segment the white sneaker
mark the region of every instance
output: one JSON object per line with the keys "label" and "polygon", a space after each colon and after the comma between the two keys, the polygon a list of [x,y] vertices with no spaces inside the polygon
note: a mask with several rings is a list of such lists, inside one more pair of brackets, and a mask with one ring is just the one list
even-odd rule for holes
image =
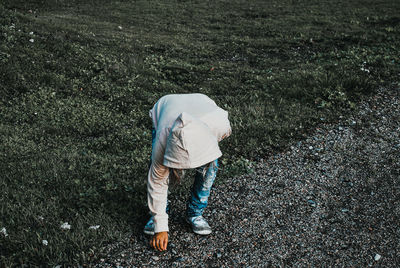
{"label": "white sneaker", "polygon": [[144,233],[148,235],[154,235],[155,231],[154,233],[154,223],[153,216],[151,216],[149,220],[145,226],[144,229]]}
{"label": "white sneaker", "polygon": [[205,219],[204,220],[203,216],[197,216],[193,217],[187,217],[186,220],[191,226],[194,233],[201,235],[207,235],[211,233],[212,231],[211,227],[209,225]]}

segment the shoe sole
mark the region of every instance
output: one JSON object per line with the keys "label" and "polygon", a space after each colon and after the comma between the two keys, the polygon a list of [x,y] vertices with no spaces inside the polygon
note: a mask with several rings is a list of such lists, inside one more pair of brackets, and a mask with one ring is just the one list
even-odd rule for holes
{"label": "shoe sole", "polygon": [[208,235],[212,233],[212,230],[206,230],[200,231],[196,231],[192,229],[194,233],[201,235]]}
{"label": "shoe sole", "polygon": [[147,235],[154,235],[155,234],[154,231],[143,230],[145,231],[143,232]]}

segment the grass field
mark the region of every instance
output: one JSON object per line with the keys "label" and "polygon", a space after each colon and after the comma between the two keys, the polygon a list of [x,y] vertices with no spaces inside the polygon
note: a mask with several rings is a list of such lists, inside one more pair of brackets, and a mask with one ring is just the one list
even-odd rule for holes
{"label": "grass field", "polygon": [[[0,266],[29,265],[84,264],[98,258],[101,247],[131,231],[141,229],[146,216],[145,183],[150,152],[151,126],[148,111],[158,98],[166,94],[200,92],[208,95],[230,113],[233,135],[221,144],[224,153],[220,179],[251,170],[251,163],[302,138],[318,122],[333,120],[355,106],[358,100],[380,86],[400,82],[400,0],[362,0],[339,1],[317,0],[228,0],[211,1],[157,0],[130,1],[80,0],[2,0],[0,4],[0,236]],[[70,230],[59,227],[66,222],[71,225]],[[89,228],[100,224],[98,229]]]}

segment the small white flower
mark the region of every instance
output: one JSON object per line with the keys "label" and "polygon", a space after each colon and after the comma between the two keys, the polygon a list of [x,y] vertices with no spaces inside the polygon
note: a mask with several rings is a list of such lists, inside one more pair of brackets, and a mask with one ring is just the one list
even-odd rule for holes
{"label": "small white flower", "polygon": [[118,29],[121,30],[123,29],[122,26],[118,26]]}
{"label": "small white flower", "polygon": [[48,245],[48,241],[46,240],[42,240],[42,244],[46,246]]}
{"label": "small white flower", "polygon": [[42,221],[44,220],[44,217],[42,216],[38,216],[38,219]]}
{"label": "small white flower", "polygon": [[89,229],[98,230],[96,229],[100,228],[100,225],[93,225],[95,226],[90,226]]}
{"label": "small white flower", "polygon": [[35,33],[33,32],[28,33],[31,35],[32,35]]}
{"label": "small white flower", "polygon": [[3,227],[0,231],[0,233],[2,233],[6,238],[8,236],[6,228]]}
{"label": "small white flower", "polygon": [[366,68],[365,69],[363,65],[360,69],[363,71],[367,72],[368,74],[370,71],[370,70]]}
{"label": "small white flower", "polygon": [[70,223],[69,225],[68,222],[63,223],[61,226],[60,225],[61,229],[64,229],[69,230],[71,227]]}
{"label": "small white flower", "polygon": [[380,254],[376,254],[374,258],[375,262],[376,261],[380,260],[382,256]]}
{"label": "small white flower", "polygon": [[29,42],[34,43],[34,39],[29,39]]}

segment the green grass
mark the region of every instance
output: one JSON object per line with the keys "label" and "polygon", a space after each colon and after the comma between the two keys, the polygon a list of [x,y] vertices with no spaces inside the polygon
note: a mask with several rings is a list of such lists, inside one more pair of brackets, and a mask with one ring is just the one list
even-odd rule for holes
{"label": "green grass", "polygon": [[[145,182],[150,152],[151,126],[148,111],[158,98],[166,94],[198,92],[207,94],[229,113],[234,134],[221,144],[223,153],[221,178],[251,170],[251,163],[300,139],[323,119],[328,121],[354,107],[358,100],[378,87],[398,83],[400,70],[400,2],[393,0],[348,1],[308,0],[258,1],[246,0],[214,1],[107,1],[57,0],[41,1],[3,0],[0,6],[0,179],[0,228],[6,228],[8,237],[0,233],[0,266],[87,263],[98,258],[101,247],[122,237],[124,233],[141,231],[146,215],[146,193]],[[71,230],[60,230],[63,222],[71,223]],[[97,231],[88,228],[93,225],[101,225]],[[46,247],[41,240],[49,240]]]}

